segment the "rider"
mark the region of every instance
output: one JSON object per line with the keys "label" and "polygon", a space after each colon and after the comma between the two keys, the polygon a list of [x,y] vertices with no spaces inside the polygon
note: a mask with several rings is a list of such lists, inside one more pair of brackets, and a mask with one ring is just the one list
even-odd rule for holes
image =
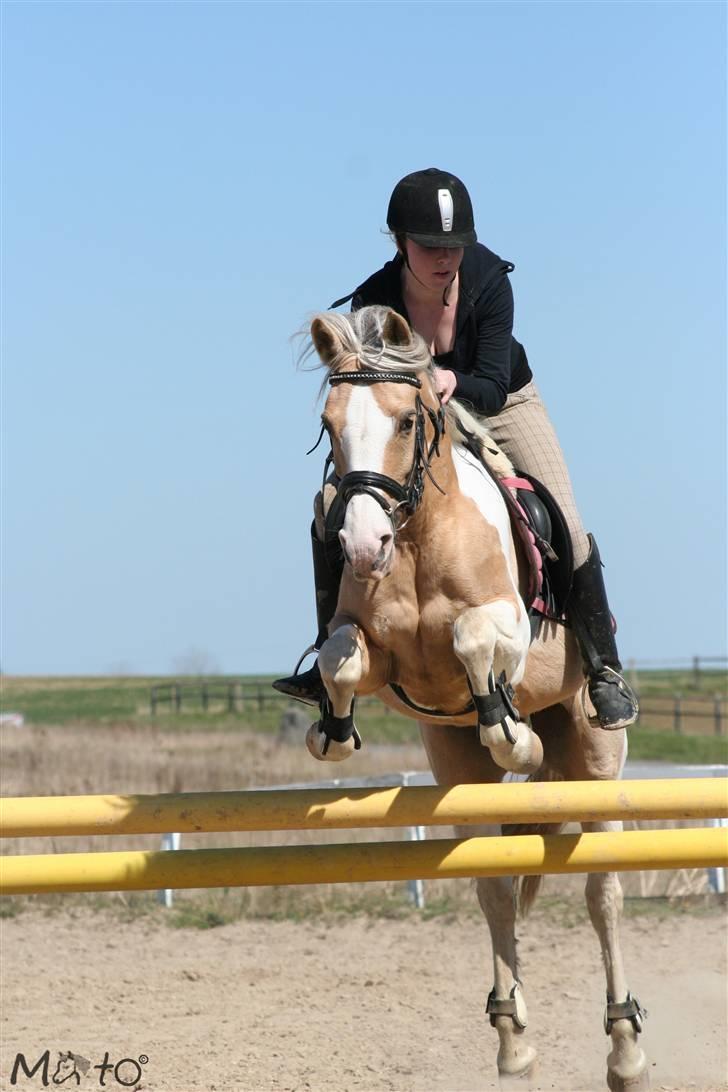
{"label": "rider", "polygon": [[[401,314],[428,344],[433,357],[435,388],[444,404],[453,396],[487,417],[488,430],[517,469],[537,477],[558,501],[570,532],[574,559],[573,583],[566,611],[582,650],[590,697],[596,711],[594,722],[609,730],[631,725],[637,717],[637,700],[622,676],[597,545],[582,527],[560,445],[534,382],[523,346],[512,336],[513,296],[508,274],[515,268],[477,241],[470,197],[462,181],[447,172],[431,168],[407,175],[396,185],[388,206],[387,223],[397,247],[397,256],[332,307],[351,301],[352,311],[373,304],[387,305]],[[319,631],[314,650],[327,638],[327,625],[335,613],[340,573],[331,573],[322,544],[312,530]],[[273,683],[276,689],[300,700],[318,703],[324,689],[316,663],[311,670]]]}

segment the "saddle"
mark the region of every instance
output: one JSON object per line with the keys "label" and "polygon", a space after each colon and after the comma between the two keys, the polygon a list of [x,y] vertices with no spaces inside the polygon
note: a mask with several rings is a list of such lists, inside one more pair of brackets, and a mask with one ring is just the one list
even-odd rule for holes
{"label": "saddle", "polygon": [[524,600],[531,620],[532,640],[536,635],[543,619],[564,623],[564,612],[571,589],[573,569],[573,550],[567,525],[558,502],[542,482],[527,473],[518,471],[511,477],[493,476],[502,494],[509,513],[513,533],[523,548],[523,554],[528,565],[528,582]]}

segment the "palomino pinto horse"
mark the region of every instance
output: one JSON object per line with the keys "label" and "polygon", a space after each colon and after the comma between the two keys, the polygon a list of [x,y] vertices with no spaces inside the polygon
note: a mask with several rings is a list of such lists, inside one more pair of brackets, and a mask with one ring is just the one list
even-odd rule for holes
{"label": "palomino pinto horse", "polygon": [[[620,776],[626,753],[625,732],[606,732],[589,724],[580,696],[584,681],[579,651],[569,629],[545,621],[531,646],[528,616],[519,590],[526,578],[500,491],[482,464],[460,440],[475,436],[486,459],[492,446],[482,425],[452,401],[444,412],[432,385],[432,362],[426,346],[399,315],[384,307],[369,307],[350,315],[317,315],[310,328],[313,345],[327,371],[329,390],[322,419],[331,441],[340,508],[345,507],[339,538],[346,560],[336,612],[318,661],[328,696],[320,722],[309,730],[306,743],[316,759],[341,760],[359,746],[352,715],[354,695],[375,694],[392,708],[418,721],[431,768],[439,784],[500,782],[506,769],[542,779],[614,779]],[[613,1045],[608,1058],[608,1085],[613,1090],[648,1088],[646,1058],[638,1043],[642,1013],[627,988],[617,932],[623,895],[616,874],[592,874],[586,883],[586,901],[602,947],[607,981],[606,1026]],[[478,878],[477,893],[491,932],[495,983],[486,1008],[499,1035],[498,1068],[501,1078],[529,1078],[536,1054],[528,1040],[527,1021],[516,956],[514,881],[510,878]],[[522,906],[534,899],[539,881],[531,876],[520,885]],[[582,823],[584,831],[614,830],[618,823]],[[512,471],[501,454],[501,471]]]}

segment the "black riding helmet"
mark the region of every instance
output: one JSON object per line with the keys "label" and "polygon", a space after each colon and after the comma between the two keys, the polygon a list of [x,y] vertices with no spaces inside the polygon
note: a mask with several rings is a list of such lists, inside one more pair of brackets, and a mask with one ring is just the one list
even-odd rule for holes
{"label": "black riding helmet", "polygon": [[395,236],[403,235],[424,247],[443,247],[452,248],[468,246],[477,242],[471,201],[465,185],[456,177],[434,167],[408,174],[397,183],[390,199],[387,215],[387,225]]}

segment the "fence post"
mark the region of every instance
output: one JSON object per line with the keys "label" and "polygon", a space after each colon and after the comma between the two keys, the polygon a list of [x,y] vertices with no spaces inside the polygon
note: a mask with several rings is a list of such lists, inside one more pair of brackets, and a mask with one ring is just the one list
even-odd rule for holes
{"label": "fence post", "polygon": [[181,688],[179,684],[174,684],[173,687],[174,707],[176,712],[180,712],[182,703]]}
{"label": "fence post", "polygon": [[263,691],[259,683],[257,686],[257,697],[258,707],[259,711],[263,711],[264,705],[264,698]]}
{"label": "fence post", "polygon": [[[162,834],[161,850],[166,851],[175,851],[180,849],[181,843],[181,834],[177,832],[171,833]],[[157,901],[167,908],[173,907],[173,889],[165,889],[157,892]]]}
{"label": "fence post", "polygon": [[150,695],[150,712],[152,716],[156,716],[157,698],[157,690],[156,686],[151,688]]}
{"label": "fence post", "polygon": [[714,696],[714,731],[715,735],[720,736],[722,733],[722,701],[720,693]]}
{"label": "fence post", "polygon": [[700,657],[696,655],[693,658],[693,681],[696,688],[700,686]]}
{"label": "fence post", "polygon": [[203,711],[207,712],[209,705],[209,697],[208,688],[206,684],[201,685],[201,693],[202,705]]}
{"label": "fence post", "polygon": [[679,734],[682,732],[681,713],[681,699],[682,695],[680,693],[676,693],[674,697],[674,731]]}

